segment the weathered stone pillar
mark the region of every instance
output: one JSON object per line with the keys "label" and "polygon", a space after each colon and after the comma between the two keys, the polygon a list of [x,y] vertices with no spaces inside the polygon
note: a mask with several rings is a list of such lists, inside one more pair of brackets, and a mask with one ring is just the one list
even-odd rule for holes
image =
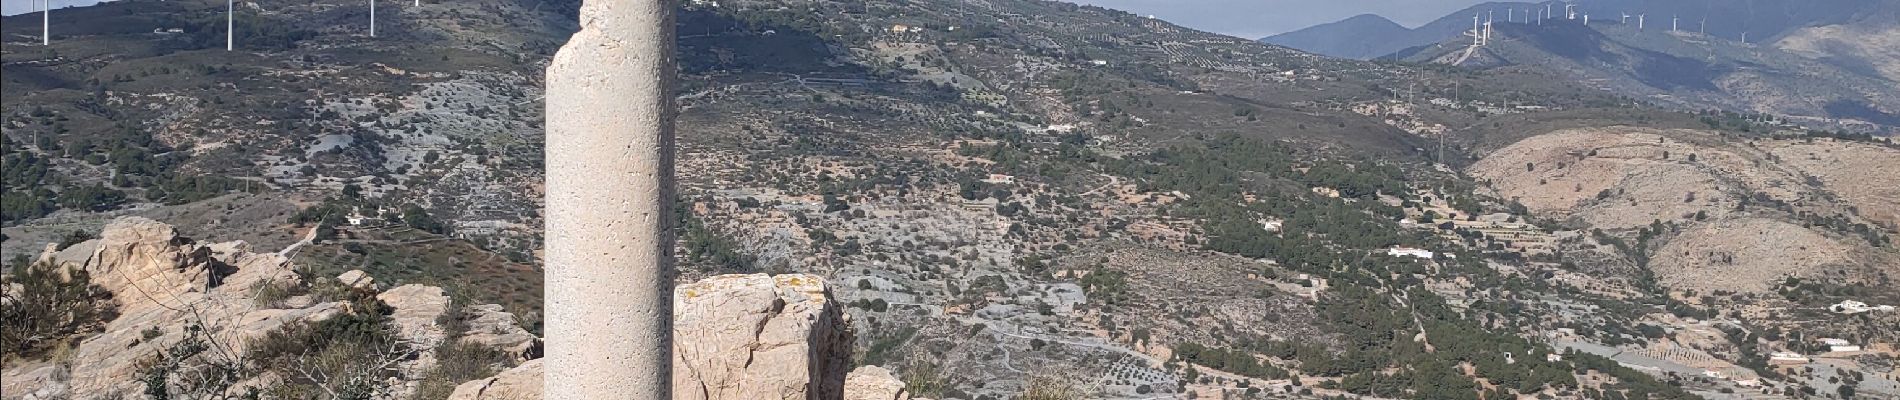
{"label": "weathered stone pillar", "polygon": [[580,29],[555,56],[547,70],[546,120],[545,329],[546,399],[665,399],[671,396],[673,239],[669,229],[673,196],[674,106],[671,91],[675,75],[672,2],[661,0],[585,0],[580,10]]}

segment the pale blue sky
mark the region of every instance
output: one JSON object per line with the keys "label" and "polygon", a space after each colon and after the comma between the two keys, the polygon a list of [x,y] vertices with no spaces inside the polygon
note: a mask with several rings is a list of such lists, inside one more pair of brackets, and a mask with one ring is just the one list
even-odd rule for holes
{"label": "pale blue sky", "polygon": [[[0,14],[12,16],[13,15],[30,12],[37,11],[39,7],[39,0],[0,0]],[[63,7],[95,4],[99,0],[51,0],[52,8],[56,10]]]}

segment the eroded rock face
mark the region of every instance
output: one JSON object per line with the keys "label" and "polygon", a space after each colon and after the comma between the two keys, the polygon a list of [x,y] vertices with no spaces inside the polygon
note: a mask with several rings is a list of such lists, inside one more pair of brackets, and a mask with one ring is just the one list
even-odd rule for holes
{"label": "eroded rock face", "polygon": [[466,382],[457,386],[448,399],[452,400],[524,400],[539,399],[543,397],[544,368],[542,360],[533,360],[501,373],[493,377]]}
{"label": "eroded rock face", "polygon": [[756,274],[718,276],[675,288],[675,349],[673,379],[674,399],[828,399],[842,396],[852,341],[849,320],[832,296],[822,278],[813,275],[793,274],[774,276]]}
{"label": "eroded rock face", "polygon": [[847,375],[843,394],[843,400],[911,400],[910,394],[905,391],[905,384],[894,376],[890,371],[881,367],[868,365],[857,368]]}
{"label": "eroded rock face", "polygon": [[[848,317],[819,276],[800,274],[773,276],[758,274],[719,276],[675,288],[675,324],[674,399],[909,399],[902,391],[904,385],[880,367],[861,368],[855,388],[848,390],[846,374],[853,339]],[[534,360],[491,378],[467,382],[458,387],[451,399],[541,399],[542,371],[541,360]],[[487,306],[473,306],[466,311],[471,319],[470,331],[462,340],[485,341],[517,335],[507,334],[484,337],[483,320],[513,317]]]}
{"label": "eroded rock face", "polygon": [[[318,322],[346,312],[350,306],[343,302],[317,302],[307,295],[260,302],[260,290],[283,292],[307,288],[286,257],[274,252],[254,252],[243,242],[199,244],[178,236],[171,226],[145,218],[125,217],[108,224],[98,239],[43,253],[41,260],[58,268],[83,270],[118,303],[119,317],[107,322],[101,333],[82,339],[66,359],[11,361],[0,375],[0,399],[109,398],[137,398],[144,388],[140,378],[145,366],[162,351],[187,339],[195,331],[216,348],[200,358],[244,354],[251,343],[294,322]],[[433,348],[449,339],[441,320],[454,305],[440,287],[404,284],[375,296],[393,309],[390,324],[400,339],[418,350],[415,357],[396,364],[402,378],[385,382],[396,399],[413,392],[418,382],[436,363]],[[466,308],[469,330],[460,338],[529,358],[539,339],[520,327],[513,316],[497,305],[480,305]],[[540,364],[537,360],[493,379],[501,382],[477,398],[517,398],[512,393],[540,394]],[[237,383],[230,393],[240,393],[244,388],[265,386],[282,378],[269,371]],[[373,291],[373,279],[358,271],[338,278],[342,285]],[[519,379],[531,379],[533,383],[515,383]]]}
{"label": "eroded rock face", "polygon": [[303,285],[286,258],[275,254],[249,252],[241,242],[200,245],[178,236],[171,226],[141,217],[123,217],[106,225],[99,238],[44,256],[44,260],[62,268],[80,268],[89,272],[93,283],[110,292],[119,306],[119,316],[106,324],[102,333],[80,341],[68,359],[56,361],[36,360],[10,365],[0,376],[0,398],[109,397],[116,393],[138,393],[141,362],[187,338],[189,326],[201,326],[206,339],[227,345],[231,353],[241,354],[248,343],[293,321],[320,321],[343,311],[343,304],[331,302],[284,308],[257,304],[255,291],[265,285]]}
{"label": "eroded rock face", "polygon": [[466,306],[463,311],[467,328],[460,340],[479,344],[505,352],[519,360],[538,358],[539,338],[520,326],[514,314],[505,311],[501,305],[492,304]]}

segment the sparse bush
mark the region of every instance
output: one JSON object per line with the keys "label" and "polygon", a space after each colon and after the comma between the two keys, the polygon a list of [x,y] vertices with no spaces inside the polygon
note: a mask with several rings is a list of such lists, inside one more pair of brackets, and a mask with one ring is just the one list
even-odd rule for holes
{"label": "sparse bush", "polygon": [[492,376],[504,368],[511,367],[512,358],[503,352],[477,343],[454,340],[439,346],[434,350],[438,361],[436,368],[428,372],[420,385],[414,399],[446,399],[460,383]]}
{"label": "sparse bush", "polygon": [[1035,375],[1025,382],[1024,389],[1019,399],[1024,400],[1073,400],[1083,398],[1081,392],[1071,384],[1053,376],[1045,375]]}
{"label": "sparse bush", "polygon": [[0,289],[17,283],[22,287],[16,292],[8,290],[0,291],[0,302],[7,305],[0,310],[0,339],[0,348],[11,356],[33,358],[41,355],[54,344],[72,337],[76,334],[100,328],[101,324],[116,317],[116,306],[108,292],[90,283],[89,273],[81,269],[63,269],[44,264],[35,264],[16,268],[11,275],[0,277]]}

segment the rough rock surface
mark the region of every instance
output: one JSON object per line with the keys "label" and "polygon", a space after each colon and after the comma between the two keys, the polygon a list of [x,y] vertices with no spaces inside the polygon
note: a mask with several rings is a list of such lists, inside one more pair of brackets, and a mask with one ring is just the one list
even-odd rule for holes
{"label": "rough rock surface", "polygon": [[675,288],[675,326],[674,399],[769,399],[836,398],[841,397],[853,339],[848,318],[832,297],[823,279],[810,274],[769,275],[721,275]]}
{"label": "rough rock surface", "polygon": [[890,371],[881,367],[867,365],[858,368],[850,372],[846,377],[843,400],[911,400],[910,394],[905,391],[905,384],[894,376]]}
{"label": "rough rock surface", "polygon": [[543,398],[543,360],[532,360],[489,378],[474,380],[458,385],[449,397],[450,400],[527,400]]}
{"label": "rough rock surface", "polygon": [[[209,340],[226,345],[231,353],[241,353],[250,341],[293,321],[317,321],[340,313],[344,305],[334,302],[310,304],[297,308],[280,309],[255,302],[254,290],[264,285],[301,285],[286,259],[274,253],[251,253],[240,242],[200,245],[178,236],[171,226],[141,217],[123,217],[106,225],[100,239],[77,244],[44,259],[65,268],[82,268],[90,273],[94,283],[111,293],[120,306],[118,317],[107,323],[102,333],[81,341],[68,358],[19,362],[0,373],[0,398],[53,398],[80,395],[109,396],[114,393],[138,393],[140,362],[186,338],[186,326],[201,325]],[[159,334],[150,338],[143,337],[148,329]]]}
{"label": "rough rock surface", "polygon": [[[866,367],[853,374],[859,382],[849,384],[846,375],[852,341],[849,320],[820,277],[802,274],[772,276],[758,274],[718,276],[675,288],[675,330],[674,397],[682,399],[909,399],[902,391],[903,384],[882,368]],[[540,360],[534,360],[490,378],[471,381],[458,386],[451,399],[540,399],[543,373]],[[479,326],[489,325],[480,321],[509,315],[481,306],[470,307],[471,331],[463,340],[483,341]]]}
{"label": "rough rock surface", "polygon": [[494,304],[470,305],[463,309],[463,315],[467,328],[460,340],[479,344],[505,352],[521,360],[537,358],[536,351],[540,340],[521,326],[513,314],[505,311],[503,306]]}
{"label": "rough rock surface", "polygon": [[447,313],[451,304],[451,300],[440,287],[410,284],[394,288],[377,295],[377,299],[389,305],[394,310],[391,316],[391,323],[396,326],[399,336],[424,347],[432,347],[441,342],[446,335],[438,320]]}
{"label": "rough rock surface", "polygon": [[358,289],[369,289],[373,290],[375,286],[374,278],[367,275],[367,273],[361,270],[351,270],[337,276],[337,279],[342,285]]}

